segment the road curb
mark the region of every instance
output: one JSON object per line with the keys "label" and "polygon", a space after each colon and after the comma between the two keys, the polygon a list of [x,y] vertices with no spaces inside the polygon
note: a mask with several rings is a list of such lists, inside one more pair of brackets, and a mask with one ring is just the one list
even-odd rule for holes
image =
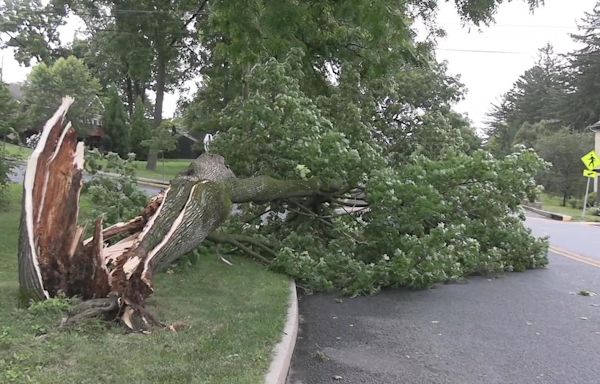
{"label": "road curb", "polygon": [[143,184],[155,185],[162,186],[168,186],[171,184],[167,181],[164,181],[155,179],[151,179],[139,177],[136,177],[137,182]]}
{"label": "road curb", "polygon": [[547,211],[529,206],[525,205],[522,205],[523,208],[530,211],[549,218],[554,220],[563,221],[572,221],[572,216],[556,213]]}
{"label": "road curb", "polygon": [[[157,187],[166,187],[170,185],[170,183],[166,181],[159,180],[140,177],[135,177],[136,182],[139,184],[147,185]],[[121,175],[111,172],[98,171],[98,174],[110,177],[120,177]]]}
{"label": "road curb", "polygon": [[171,184],[156,183],[148,181],[141,180],[137,179],[136,182],[138,184],[143,186],[147,186],[156,188],[160,189],[164,189],[170,185]]}
{"label": "road curb", "polygon": [[[160,180],[141,177],[135,177],[136,182],[139,184],[153,187],[158,188],[164,188],[169,186],[171,182]],[[28,162],[20,159],[5,158],[13,162],[15,166],[22,166],[26,167]],[[99,170],[98,174],[111,177],[117,177],[122,176],[115,173],[100,171]]]}
{"label": "road curb", "polygon": [[282,340],[274,347],[273,359],[270,365],[269,370],[265,377],[264,384],[285,384],[291,363],[292,357],[296,342],[298,330],[298,302],[295,281],[290,281],[290,297],[286,323],[284,327]]}

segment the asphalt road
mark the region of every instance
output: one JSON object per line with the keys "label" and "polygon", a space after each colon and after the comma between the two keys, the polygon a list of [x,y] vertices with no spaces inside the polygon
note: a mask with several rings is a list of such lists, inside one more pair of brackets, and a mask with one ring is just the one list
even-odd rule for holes
{"label": "asphalt road", "polygon": [[[303,296],[300,301],[301,327],[288,384],[305,384],[336,382],[345,383],[467,384],[578,383],[600,383],[600,296],[582,296],[577,293],[583,289],[600,293],[600,267],[550,251],[550,265],[547,269],[508,274],[497,279],[471,278],[467,284],[451,284],[424,291],[388,290],[372,297],[345,298],[338,304],[335,295]],[[550,235],[551,244],[557,244],[563,249],[579,252],[594,259],[600,236],[600,228],[585,224],[556,222],[538,218],[529,218],[528,224],[538,236]]]}
{"label": "asphalt road", "polygon": [[[25,166],[20,164],[13,168],[10,177],[10,181],[17,183],[22,183],[23,181],[25,170]],[[138,183],[138,187],[142,190],[149,196],[153,196],[159,193],[163,189],[152,186],[141,184]],[[90,175],[84,174],[84,181],[88,181],[92,178]]]}

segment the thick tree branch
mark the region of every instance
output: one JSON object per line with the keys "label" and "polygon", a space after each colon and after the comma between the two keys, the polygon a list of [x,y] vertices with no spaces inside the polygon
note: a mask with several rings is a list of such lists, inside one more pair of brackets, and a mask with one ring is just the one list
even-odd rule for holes
{"label": "thick tree branch", "polygon": [[276,256],[275,252],[263,244],[261,244],[255,239],[249,237],[238,235],[227,234],[219,233],[213,233],[207,237],[207,240],[217,243],[223,243],[232,245],[238,248],[248,254],[252,257],[266,265],[270,265],[272,261],[255,251],[243,244],[246,243],[257,246],[262,249],[265,250],[269,253],[274,257]]}
{"label": "thick tree branch", "polygon": [[208,240],[215,242],[224,243],[229,243],[232,241],[246,243],[259,248],[271,255],[273,257],[277,256],[276,252],[271,248],[269,247],[263,242],[253,237],[237,234],[227,234],[220,232],[214,232],[207,237],[207,241]]}
{"label": "thick tree branch", "polygon": [[338,181],[323,181],[317,178],[312,178],[308,180],[280,180],[272,178],[268,176],[259,176],[257,177],[242,179],[234,179],[227,182],[227,187],[230,191],[231,195],[231,199],[233,203],[255,202],[259,203],[282,199],[312,196],[315,195],[331,195],[340,192],[343,188]]}
{"label": "thick tree branch", "polygon": [[[208,3],[208,0],[203,0],[200,4],[196,11],[188,18],[182,27],[182,31],[184,34],[186,30],[188,26],[198,17]],[[169,44],[169,46],[174,46],[178,39],[174,37]]]}

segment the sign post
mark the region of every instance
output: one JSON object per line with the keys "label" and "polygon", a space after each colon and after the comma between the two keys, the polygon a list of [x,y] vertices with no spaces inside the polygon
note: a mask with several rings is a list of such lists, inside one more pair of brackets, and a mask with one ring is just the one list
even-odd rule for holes
{"label": "sign post", "polygon": [[600,158],[594,150],[592,150],[582,157],[581,159],[587,169],[583,170],[583,176],[588,177],[585,196],[584,200],[583,207],[582,217],[585,218],[586,211],[589,193],[589,190],[591,179],[596,179],[598,172],[596,172],[596,169],[600,168]]}

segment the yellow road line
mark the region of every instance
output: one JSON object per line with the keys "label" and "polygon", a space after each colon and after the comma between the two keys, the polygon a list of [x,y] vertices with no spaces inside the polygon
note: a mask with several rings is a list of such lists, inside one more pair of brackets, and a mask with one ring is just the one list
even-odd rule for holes
{"label": "yellow road line", "polygon": [[600,260],[593,259],[561,248],[551,245],[549,248],[549,250],[557,254],[570,259],[576,261],[598,268],[600,268]]}

